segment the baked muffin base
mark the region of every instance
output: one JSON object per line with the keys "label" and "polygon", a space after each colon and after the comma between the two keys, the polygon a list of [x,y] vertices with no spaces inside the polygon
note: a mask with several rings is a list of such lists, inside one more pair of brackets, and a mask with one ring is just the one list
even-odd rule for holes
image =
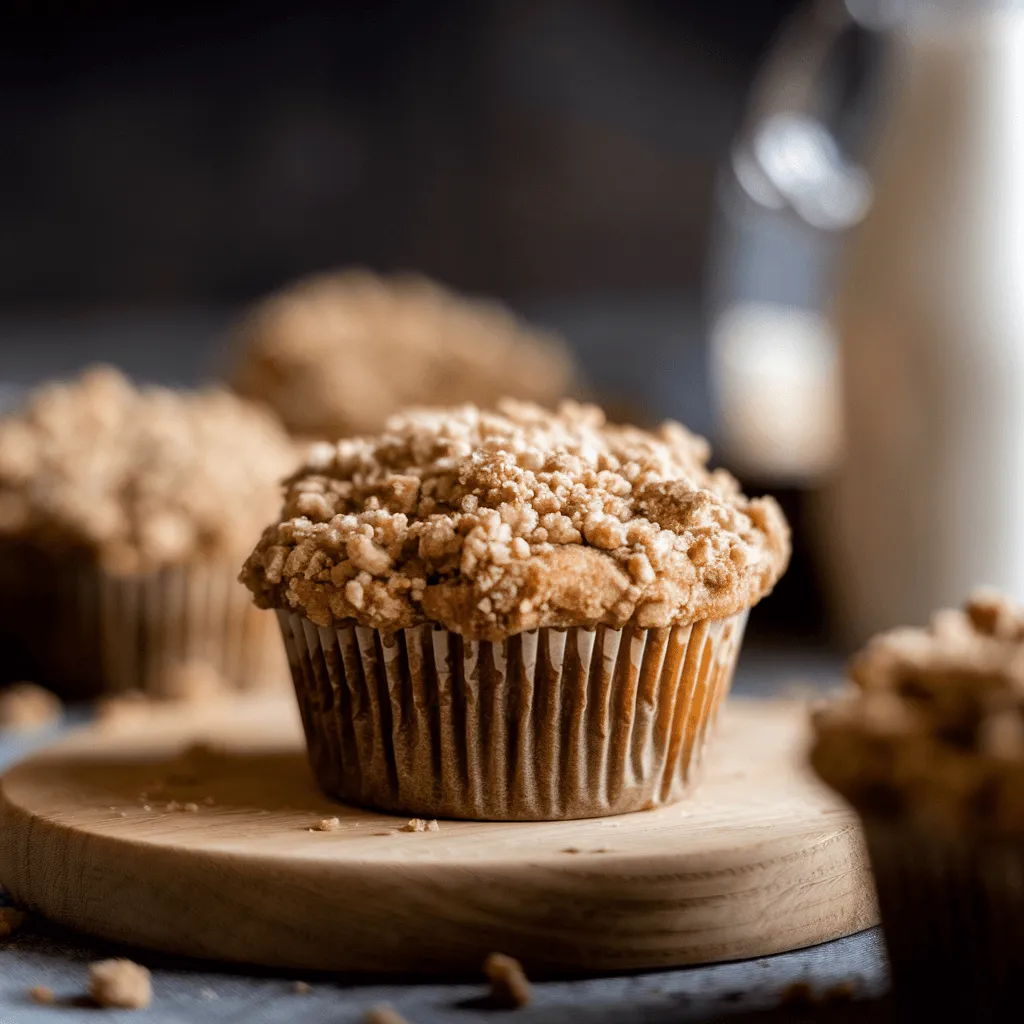
{"label": "baked muffin base", "polygon": [[1017,995],[1024,972],[1024,843],[972,840],[916,825],[867,820],[864,825],[892,971],[894,998],[910,1019],[926,1019],[934,1013],[938,1019],[998,1020]]}
{"label": "baked muffin base", "polygon": [[314,774],[325,793],[344,801],[412,815],[487,820],[556,820],[616,814],[655,807],[681,798],[693,780],[718,709],[730,687],[747,613],[665,629],[541,629],[516,635],[501,643],[471,641],[429,624],[386,635],[362,626],[318,627],[297,613],[279,612]]}
{"label": "baked muffin base", "polygon": [[1,634],[14,650],[18,672],[69,700],[138,691],[157,697],[179,697],[183,675],[195,670],[216,673],[228,688],[242,690],[287,686],[288,669],[272,615],[253,606],[246,589],[237,581],[235,563],[172,567],[146,573],[114,576],[86,561],[77,564],[54,560],[25,546],[5,564]]}

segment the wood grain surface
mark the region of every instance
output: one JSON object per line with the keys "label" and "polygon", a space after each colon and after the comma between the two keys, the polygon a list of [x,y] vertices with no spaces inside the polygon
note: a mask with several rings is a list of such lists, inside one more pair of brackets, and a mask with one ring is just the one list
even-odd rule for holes
{"label": "wood grain surface", "polygon": [[[7,772],[0,796],[0,882],[18,902],[59,922],[98,936],[180,954],[295,968],[387,972],[477,971],[486,953],[499,949],[543,970],[622,970],[761,956],[846,935],[876,923],[874,893],[860,833],[850,812],[817,785],[802,768],[806,712],[801,703],[734,700],[725,706],[698,791],[679,805],[624,816],[568,822],[492,823],[441,821],[438,831],[401,832],[405,820],[331,802],[317,792],[307,767],[294,705],[278,698],[218,705],[202,712],[153,712],[82,731]],[[315,831],[322,818],[338,817],[334,831]]]}

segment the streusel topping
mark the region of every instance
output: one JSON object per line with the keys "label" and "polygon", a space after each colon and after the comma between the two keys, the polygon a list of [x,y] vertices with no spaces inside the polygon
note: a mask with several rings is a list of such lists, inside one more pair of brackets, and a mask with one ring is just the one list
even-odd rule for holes
{"label": "streusel topping", "polygon": [[271,296],[255,306],[238,330],[235,361],[229,380],[236,391],[271,407],[294,435],[331,439],[382,430],[386,417],[408,405],[448,405],[468,401],[490,408],[505,395],[553,406],[572,386],[573,366],[560,340],[527,327],[500,305],[463,298],[432,282],[412,275],[382,278],[360,270],[314,275]]}
{"label": "streusel topping", "polygon": [[494,414],[468,405],[446,410],[414,410],[391,418],[383,434],[320,445],[288,484],[282,520],[266,530],[241,575],[262,607],[292,608],[323,626],[349,620],[388,632],[429,620],[471,638],[496,640],[536,627],[635,623],[641,627],[658,627],[726,616],[754,604],[770,590],[787,565],[790,534],[780,509],[771,498],[747,499],[727,472],[707,470],[708,444],[676,423],[667,422],[656,433],[607,424],[599,408],[566,402],[555,415],[534,405],[505,400]]}
{"label": "streusel topping", "polygon": [[1024,830],[1024,611],[992,591],[980,591],[970,598],[962,611],[946,610],[937,613],[928,629],[897,629],[874,638],[849,666],[853,691],[816,712],[812,763],[819,775],[866,815],[907,818],[954,828],[966,825],[988,831]]}
{"label": "streusel topping", "polygon": [[279,482],[300,459],[289,437],[267,412],[225,391],[186,392],[156,388],[137,389],[117,370],[100,367],[85,372],[76,382],[46,384],[32,393],[21,409],[0,420],[0,537],[39,541],[57,552],[87,553],[112,572],[133,572],[212,556],[240,558],[279,507]]}

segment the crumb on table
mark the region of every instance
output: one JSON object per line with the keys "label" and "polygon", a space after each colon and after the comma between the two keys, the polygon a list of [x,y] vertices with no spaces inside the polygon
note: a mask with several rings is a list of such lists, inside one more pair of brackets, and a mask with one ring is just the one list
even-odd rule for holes
{"label": "crumb on table", "polygon": [[126,959],[107,959],[89,965],[90,982],[89,994],[98,1007],[106,1008],[141,1009],[149,1006],[152,996],[150,973],[146,968]]}
{"label": "crumb on table", "polygon": [[0,938],[6,937],[14,933],[24,922],[26,918],[25,913],[13,907],[0,906]]}
{"label": "crumb on table", "polygon": [[42,1005],[51,1005],[55,1003],[56,999],[54,991],[47,986],[37,985],[29,989],[29,997],[35,1003]]}
{"label": "crumb on table", "polygon": [[328,832],[336,830],[341,826],[340,819],[335,816],[322,818],[314,827],[313,831]]}
{"label": "crumb on table", "polygon": [[292,989],[293,993],[300,995],[307,995],[311,993],[312,989],[309,983],[300,980],[294,982]]}
{"label": "crumb on table", "polygon": [[364,1017],[365,1024],[407,1024],[406,1019],[390,1006],[386,1004],[381,1004],[373,1007],[368,1010]]}
{"label": "crumb on table", "polygon": [[62,705],[60,700],[48,690],[31,682],[18,682],[0,689],[0,729],[8,729],[14,731],[29,731],[43,728],[54,723],[60,716]]}
{"label": "crumb on table", "polygon": [[491,984],[491,997],[495,1005],[508,1008],[517,1008],[527,1006],[531,999],[531,987],[519,961],[502,953],[491,953],[484,962],[483,969]]}

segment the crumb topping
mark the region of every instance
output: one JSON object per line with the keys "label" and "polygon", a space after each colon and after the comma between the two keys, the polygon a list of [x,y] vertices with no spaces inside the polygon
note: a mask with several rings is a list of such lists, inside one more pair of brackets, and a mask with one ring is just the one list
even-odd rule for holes
{"label": "crumb topping", "polygon": [[89,965],[89,994],[97,1006],[104,1008],[143,1009],[150,1004],[152,994],[150,972],[145,968],[128,959],[109,959]]}
{"label": "crumb topping", "polygon": [[380,430],[389,415],[408,405],[445,405],[468,401],[490,408],[505,394],[550,406],[566,393],[572,384],[573,366],[560,340],[525,326],[499,304],[465,299],[424,278],[408,275],[386,278],[352,270],[312,276],[258,303],[240,327],[231,384],[239,393],[270,406],[295,435],[332,439]]}
{"label": "crumb topping", "polygon": [[0,537],[39,541],[59,551],[87,552],[109,571],[130,573],[207,557],[235,558],[242,554],[277,507],[277,483],[298,461],[291,441],[268,413],[224,391],[181,392],[160,388],[136,388],[117,370],[100,366],[70,383],[50,383],[32,392],[23,408],[0,420]]}
{"label": "crumb topping", "polygon": [[993,591],[978,591],[961,610],[939,611],[927,629],[898,629],[876,636],[849,666],[853,690],[815,712],[812,763],[819,775],[864,814],[880,817],[906,817],[946,827],[1019,834],[1024,832],[1024,685],[1024,610]]}
{"label": "crumb topping", "polygon": [[288,481],[282,521],[268,528],[240,575],[261,607],[293,608],[323,627],[349,620],[387,632],[430,621],[474,639],[497,640],[533,628],[636,624],[644,629],[724,617],[754,604],[770,590],[789,561],[789,532],[780,508],[771,498],[747,499],[727,472],[707,470],[707,442],[670,421],[654,432],[607,424],[599,408],[567,402],[554,414],[530,404],[504,400],[493,414],[469,405],[445,410],[415,410],[392,417],[382,435],[313,446],[307,465]]}

